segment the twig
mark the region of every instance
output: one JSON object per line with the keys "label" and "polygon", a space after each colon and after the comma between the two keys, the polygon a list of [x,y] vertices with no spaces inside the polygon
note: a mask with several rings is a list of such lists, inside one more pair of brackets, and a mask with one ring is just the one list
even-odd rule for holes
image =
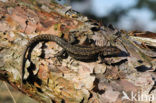
{"label": "twig", "polygon": [[6,83],[5,81],[4,83],[8,91],[12,98],[14,103],[16,103],[15,99],[12,94],[9,88]]}

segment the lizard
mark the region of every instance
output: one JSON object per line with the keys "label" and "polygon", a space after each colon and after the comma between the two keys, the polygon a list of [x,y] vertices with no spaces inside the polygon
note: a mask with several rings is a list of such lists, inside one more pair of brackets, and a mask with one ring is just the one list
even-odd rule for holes
{"label": "lizard", "polygon": [[30,39],[25,48],[22,57],[23,55],[22,60],[22,67],[21,65],[22,73],[22,82],[24,79],[25,69],[25,65],[26,59],[25,57],[27,52],[32,45],[35,45],[40,42],[45,41],[52,41],[54,42],[63,48],[62,52],[63,51],[65,50],[68,55],[77,60],[83,61],[92,60],[98,59],[99,55],[105,55],[109,52],[115,54],[116,54],[120,53],[120,49],[116,48],[118,47],[112,46],[103,46],[101,47],[97,46],[93,47],[91,46],[86,46],[75,44],[74,45],[62,38],[51,34],[41,34],[36,36],[31,39]]}

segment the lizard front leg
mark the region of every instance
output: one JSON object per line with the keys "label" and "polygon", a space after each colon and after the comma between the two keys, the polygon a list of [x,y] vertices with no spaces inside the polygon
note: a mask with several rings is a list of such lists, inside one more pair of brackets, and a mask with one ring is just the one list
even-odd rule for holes
{"label": "lizard front leg", "polygon": [[104,57],[103,53],[99,53],[98,56],[98,63],[100,64],[105,63],[106,65],[110,65],[111,63],[105,59],[105,55]]}
{"label": "lizard front leg", "polygon": [[[60,63],[62,60],[62,59],[66,59],[68,56],[68,54],[64,48],[63,49],[54,55],[54,57],[56,57]],[[68,43],[72,44],[72,45],[76,44],[76,40],[77,41],[75,36],[73,31],[72,33],[71,31],[71,34],[70,32],[68,37],[69,39]]]}

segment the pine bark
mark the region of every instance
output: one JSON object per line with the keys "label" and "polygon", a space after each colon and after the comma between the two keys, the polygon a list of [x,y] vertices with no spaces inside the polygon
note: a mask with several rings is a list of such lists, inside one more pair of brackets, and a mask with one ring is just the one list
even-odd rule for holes
{"label": "pine bark", "polygon": [[[73,10],[69,7],[60,5],[52,1],[34,0],[10,0],[6,1],[0,1],[0,80],[5,81],[20,92],[27,95],[41,103],[65,103],[94,103],[115,102],[115,103],[124,101],[127,102],[131,100],[122,100],[123,92],[124,90],[129,95],[132,91],[137,94],[139,90],[149,94],[154,94],[156,90],[154,90],[156,77],[155,73],[156,64],[155,60],[156,54],[156,34],[151,32],[139,32],[135,31],[131,32],[127,32],[116,28],[111,25],[105,26],[94,20],[91,20],[77,12]],[[31,38],[37,35],[41,35],[43,34],[50,34],[62,37],[68,41],[69,41],[69,35],[74,34],[78,40],[80,45],[101,46],[115,46],[122,50],[122,53],[115,56],[110,56],[109,54],[105,58],[106,63],[99,63],[99,61],[89,62],[78,61],[69,56],[68,58],[61,61],[58,60],[54,55],[62,49],[55,42],[40,42],[32,51],[31,60],[27,60],[25,69],[26,71],[25,76],[26,82],[24,85],[21,81],[21,60],[25,46]]]}

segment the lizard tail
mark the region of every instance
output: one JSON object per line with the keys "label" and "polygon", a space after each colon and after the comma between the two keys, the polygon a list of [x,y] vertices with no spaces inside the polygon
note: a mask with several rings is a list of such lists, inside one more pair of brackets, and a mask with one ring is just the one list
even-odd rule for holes
{"label": "lizard tail", "polygon": [[[49,41],[53,41],[57,42],[58,45],[62,46],[66,45],[67,43],[62,39],[54,35],[50,34],[41,34],[43,35],[38,35],[34,37],[31,39],[30,40],[25,47],[23,52],[22,61],[21,60],[22,64],[21,62],[22,66],[21,64],[22,74],[22,83],[24,83],[24,78],[25,70],[25,66],[26,60],[29,58],[27,57],[26,56],[27,51],[29,51],[31,47],[32,50],[39,42],[46,41],[44,42]],[[63,43],[64,45],[62,45]],[[60,41],[62,42],[59,42]]]}

